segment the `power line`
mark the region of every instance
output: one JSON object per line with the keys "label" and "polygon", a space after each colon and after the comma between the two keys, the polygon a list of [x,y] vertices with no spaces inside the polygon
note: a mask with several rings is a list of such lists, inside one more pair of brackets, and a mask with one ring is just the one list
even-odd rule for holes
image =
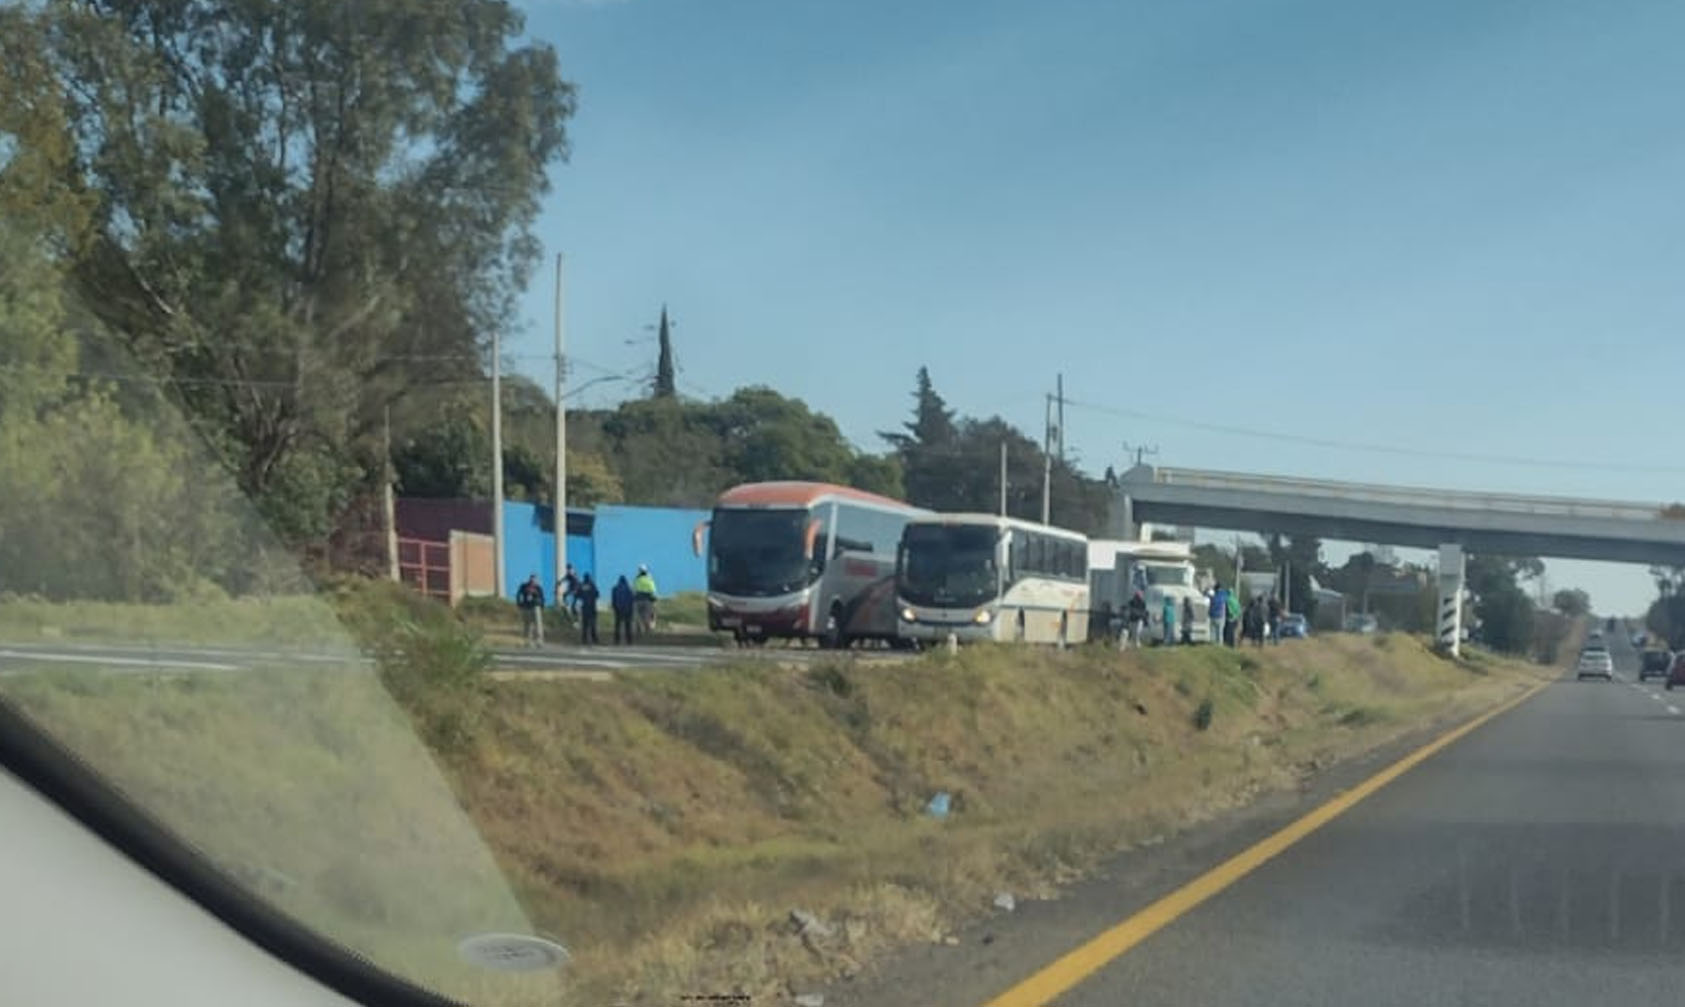
{"label": "power line", "polygon": [[1341,450],[1423,458],[1561,469],[1636,472],[1659,474],[1685,474],[1685,467],[1542,458],[1457,451],[1421,449],[1404,446],[1294,434],[1174,417],[1071,399],[1066,404],[1122,418],[1155,422],[1213,433]]}

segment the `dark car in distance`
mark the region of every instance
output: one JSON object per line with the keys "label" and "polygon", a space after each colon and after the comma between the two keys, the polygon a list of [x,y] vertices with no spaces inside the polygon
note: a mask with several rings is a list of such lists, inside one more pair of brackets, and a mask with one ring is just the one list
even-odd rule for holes
{"label": "dark car in distance", "polygon": [[1673,657],[1668,651],[1656,649],[1646,649],[1641,653],[1638,674],[1639,681],[1644,681],[1652,677],[1667,677],[1673,665]]}
{"label": "dark car in distance", "polygon": [[1674,656],[1672,664],[1666,679],[1666,688],[1671,691],[1677,686],[1685,686],[1685,651]]}

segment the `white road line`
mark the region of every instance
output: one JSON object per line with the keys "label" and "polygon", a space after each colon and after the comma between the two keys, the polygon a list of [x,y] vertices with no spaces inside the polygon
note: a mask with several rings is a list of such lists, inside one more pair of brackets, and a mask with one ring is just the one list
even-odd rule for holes
{"label": "white road line", "polygon": [[1673,715],[1680,715],[1680,709],[1676,706],[1670,704],[1666,708],[1667,712]]}
{"label": "white road line", "polygon": [[127,657],[23,652],[11,650],[0,650],[0,657],[17,660],[91,664],[107,666],[113,665],[222,671],[240,671],[239,666],[219,663],[160,659],[147,659]]}

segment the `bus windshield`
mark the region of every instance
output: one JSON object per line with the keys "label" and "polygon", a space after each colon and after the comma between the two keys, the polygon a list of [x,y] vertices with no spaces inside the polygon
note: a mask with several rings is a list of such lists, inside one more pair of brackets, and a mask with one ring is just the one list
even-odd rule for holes
{"label": "bus windshield", "polygon": [[904,532],[897,567],[898,590],[901,598],[911,604],[938,607],[972,607],[993,599],[999,590],[996,551],[999,532],[993,527],[925,525],[909,525]]}
{"label": "bus windshield", "polygon": [[792,508],[767,510],[718,509],[714,512],[710,529],[708,582],[710,590],[734,596],[773,596],[795,592],[811,583],[820,571],[819,563],[808,555],[804,540],[809,510]]}
{"label": "bus windshield", "polygon": [[1193,587],[1193,571],[1190,566],[1176,563],[1144,563],[1141,567],[1150,586],[1172,586]]}

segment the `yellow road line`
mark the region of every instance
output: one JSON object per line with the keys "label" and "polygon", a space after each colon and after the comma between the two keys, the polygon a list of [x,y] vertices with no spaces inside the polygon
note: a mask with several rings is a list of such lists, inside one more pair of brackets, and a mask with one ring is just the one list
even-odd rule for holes
{"label": "yellow road line", "polygon": [[1520,705],[1552,683],[1547,681],[1442,735],[1288,825],[1088,941],[991,1000],[985,1007],[1047,1007],[1057,998],[1170,923],[1207,900],[1435,754],[1500,715]]}

